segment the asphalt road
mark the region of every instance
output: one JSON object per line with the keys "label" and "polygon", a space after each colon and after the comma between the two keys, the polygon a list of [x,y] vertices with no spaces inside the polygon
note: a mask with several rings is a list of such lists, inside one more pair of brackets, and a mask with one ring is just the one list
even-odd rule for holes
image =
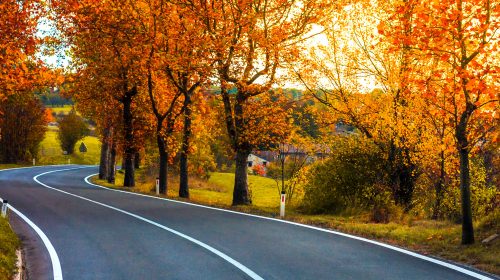
{"label": "asphalt road", "polygon": [[[60,261],[63,279],[279,279],[478,279],[452,268],[441,265],[385,247],[333,233],[256,217],[109,190],[90,185],[83,180],[86,176],[97,172],[97,167],[91,167],[46,173],[80,166],[50,166],[34,168],[0,171],[0,197],[8,199],[10,204],[40,228],[50,241]],[[32,268],[31,279],[51,279],[53,275],[52,267],[46,264],[49,254],[43,248],[36,252],[28,252],[26,257]],[[27,241],[30,229],[14,216],[14,228]],[[43,246],[43,242],[31,239],[31,247]]]}

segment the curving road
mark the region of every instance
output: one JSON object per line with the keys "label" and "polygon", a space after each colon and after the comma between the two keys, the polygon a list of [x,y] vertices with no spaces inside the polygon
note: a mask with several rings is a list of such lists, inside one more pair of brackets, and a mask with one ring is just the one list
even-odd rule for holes
{"label": "curving road", "polygon": [[[91,185],[84,181],[86,177],[97,172],[97,167],[81,166],[48,166],[0,171],[0,197],[9,200],[10,205],[23,214],[43,232],[54,248],[53,255],[45,248],[45,244],[23,220],[13,213],[11,217],[15,231],[21,234],[30,266],[28,272],[34,279],[75,279],[479,279],[491,279],[479,272],[431,259],[403,250],[331,232],[274,220],[148,197],[110,190]],[[62,275],[57,274],[54,255],[59,259]]]}

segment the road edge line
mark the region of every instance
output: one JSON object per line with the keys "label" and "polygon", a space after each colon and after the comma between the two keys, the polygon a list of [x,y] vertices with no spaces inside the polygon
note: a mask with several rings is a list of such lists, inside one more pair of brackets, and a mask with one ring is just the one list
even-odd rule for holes
{"label": "road edge line", "polygon": [[76,168],[56,170],[41,173],[33,177],[33,180],[37,183],[45,187],[65,194],[71,196],[87,201],[132,217],[155,226],[171,233],[189,241],[201,247],[218,256],[238,269],[247,275],[252,279],[257,280],[264,280],[263,278],[253,271],[241,263],[220,251],[213,247],[201,241],[175,230],[146,218],[119,208],[118,208],[81,196],[68,192],[52,187],[46,184],[39,181],[38,177],[48,174],[53,173],[72,170],[81,169],[86,167],[79,167],[81,168]]}
{"label": "road edge line", "polygon": [[10,204],[8,204],[8,208],[12,211],[18,216],[34,230],[41,239],[49,254],[51,260],[54,280],[63,280],[62,271],[60,261],[56,251],[52,244],[48,238],[42,230],[34,223],[22,213]]}
{"label": "road edge line", "polygon": [[[63,280],[61,264],[59,258],[55,249],[49,239],[43,231],[33,222],[28,218],[21,212],[14,207],[10,203],[6,206],[25,222],[25,223],[29,225],[41,239],[49,254],[51,260],[54,280]],[[72,166],[74,164],[68,165],[62,164],[64,165],[46,165],[30,166],[0,169],[0,172],[5,171],[24,169],[28,169],[42,167]],[[79,167],[77,168],[65,169],[68,170],[87,168],[85,167]]]}
{"label": "road edge line", "polygon": [[481,280],[495,280],[487,276],[445,261],[430,257],[408,250],[384,243],[377,241],[357,236],[335,231],[295,222],[262,216],[225,209],[176,200],[160,197],[126,191],[114,189],[99,185],[89,182],[89,178],[99,174],[95,173],[84,178],[85,182],[90,185],[108,190],[157,199],[172,202],[183,204],[219,211],[252,217],[262,219],[284,223],[315,230],[329,233],[365,242],[376,245],[402,253],[420,259],[436,264]]}
{"label": "road edge line", "polygon": [[[56,164],[54,165],[42,165],[30,166],[16,167],[10,168],[0,169],[0,172],[5,171],[17,170],[22,169],[40,168],[41,167],[51,167],[68,166],[75,166],[79,164]],[[96,166],[94,165],[89,165],[92,166]]]}

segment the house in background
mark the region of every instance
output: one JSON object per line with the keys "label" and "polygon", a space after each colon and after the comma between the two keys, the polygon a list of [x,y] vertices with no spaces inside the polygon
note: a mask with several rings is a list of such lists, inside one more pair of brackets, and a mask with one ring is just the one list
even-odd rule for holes
{"label": "house in background", "polygon": [[247,159],[247,163],[248,167],[252,167],[257,165],[261,165],[265,167],[268,165],[269,161],[254,154],[250,154]]}

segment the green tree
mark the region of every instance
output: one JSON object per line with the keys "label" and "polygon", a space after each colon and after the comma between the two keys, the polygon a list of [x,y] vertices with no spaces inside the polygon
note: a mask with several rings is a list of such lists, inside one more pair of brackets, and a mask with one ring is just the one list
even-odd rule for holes
{"label": "green tree", "polygon": [[58,138],[60,142],[61,148],[69,154],[73,154],[76,143],[87,135],[89,130],[83,119],[79,116],[78,116],[74,110],[73,110],[59,122],[59,129]]}

